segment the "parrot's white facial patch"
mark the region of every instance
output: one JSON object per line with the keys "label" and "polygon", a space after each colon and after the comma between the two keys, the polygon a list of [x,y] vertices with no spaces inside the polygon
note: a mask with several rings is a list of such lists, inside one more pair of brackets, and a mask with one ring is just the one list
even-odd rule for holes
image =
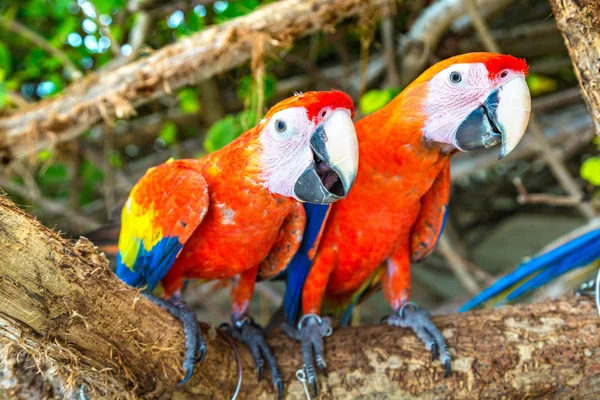
{"label": "parrot's white facial patch", "polygon": [[261,157],[264,164],[264,178],[268,189],[272,192],[288,197],[292,197],[292,190],[295,183],[303,172],[308,168],[313,161],[313,154],[309,144],[311,135],[316,126],[314,122],[310,122],[305,107],[294,107],[279,111],[270,118],[260,136],[263,151]]}
{"label": "parrot's white facial patch", "polygon": [[471,63],[467,64],[455,64],[436,74],[428,84],[428,95],[425,105],[428,119],[424,129],[424,134],[426,138],[439,143],[453,144],[454,135],[460,125],[471,112],[481,105],[493,89],[494,83],[489,79],[487,67],[482,63]]}

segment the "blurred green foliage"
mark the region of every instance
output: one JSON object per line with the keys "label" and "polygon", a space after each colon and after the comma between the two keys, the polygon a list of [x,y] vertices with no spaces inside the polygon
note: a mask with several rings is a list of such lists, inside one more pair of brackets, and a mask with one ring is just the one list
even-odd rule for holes
{"label": "blurred green foliage", "polygon": [[556,91],[558,88],[558,84],[557,80],[538,74],[530,73],[526,78],[527,83],[532,96],[535,97],[544,94],[550,93]]}
{"label": "blurred green foliage", "polygon": [[[126,10],[128,0],[25,0],[21,2],[0,2],[0,18],[9,23],[15,21],[59,51],[85,74],[101,69],[118,56],[127,56],[131,50],[127,41],[139,15]],[[62,61],[30,41],[25,35],[0,27],[0,114],[4,109],[16,107],[15,96],[31,102],[60,94],[71,82]],[[86,205],[101,196],[104,179],[103,167],[84,156],[79,164],[67,162],[53,150],[42,150],[37,153],[33,179],[44,197],[66,202],[71,189],[71,176],[77,175],[80,182],[79,195],[80,206]],[[146,41],[151,48],[159,48],[203,29],[209,24],[218,24],[249,13],[264,3],[272,1],[242,0],[232,2],[218,1],[204,5],[200,4],[181,10],[174,9],[169,15],[155,19]],[[261,115],[257,115],[259,91],[251,76],[247,74],[238,79],[237,95],[247,110],[220,119],[209,130],[204,146],[207,151],[213,151],[223,146],[257,123]],[[186,131],[180,131],[175,123],[169,120],[161,124],[155,142],[154,150],[158,151],[176,144],[190,134]],[[198,87],[187,87],[177,91],[177,106],[184,114],[199,114],[203,109]],[[111,149],[105,155],[107,164],[114,169],[123,169],[127,165],[124,149]],[[274,94],[275,76],[265,75],[263,88],[263,109]],[[115,39],[122,54],[114,55],[110,40]],[[92,140],[92,135],[88,131],[84,136],[85,141]],[[145,154],[138,149],[130,153],[140,156]],[[17,176],[16,182],[23,183],[23,178]],[[74,165],[79,171],[69,171]]]}
{"label": "blurred green foliage", "polygon": [[205,150],[210,153],[221,148],[235,139],[244,132],[258,123],[264,111],[256,112],[259,100],[259,92],[262,90],[264,98],[263,101],[263,110],[268,101],[273,97],[276,81],[275,76],[266,73],[263,83],[263,87],[260,89],[250,75],[243,76],[238,83],[237,97],[248,106],[245,110],[234,115],[228,115],[223,119],[216,122],[208,129],[204,143]]}
{"label": "blurred green foliage", "polygon": [[380,109],[389,103],[393,99],[401,92],[402,88],[386,88],[388,89],[376,90],[371,90],[365,93],[361,98],[359,102],[359,109],[363,115],[367,115],[372,113]]}
{"label": "blurred green foliage", "polygon": [[580,169],[580,173],[581,177],[593,185],[600,186],[600,157],[590,157],[583,162]]}

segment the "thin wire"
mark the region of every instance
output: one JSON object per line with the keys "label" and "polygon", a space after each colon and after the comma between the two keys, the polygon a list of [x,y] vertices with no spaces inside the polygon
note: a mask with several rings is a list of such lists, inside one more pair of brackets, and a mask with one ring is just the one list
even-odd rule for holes
{"label": "thin wire", "polygon": [[598,272],[596,275],[596,308],[598,311],[598,315],[600,318],[600,268],[598,268]]}
{"label": "thin wire", "polygon": [[235,354],[238,367],[238,381],[236,389],[231,399],[232,400],[236,399],[241,389],[243,373],[242,366],[242,362],[240,354],[237,347],[230,336],[225,332],[221,329],[217,329],[217,331],[224,339],[228,341]]}
{"label": "thin wire", "polygon": [[306,375],[303,369],[300,369],[296,371],[296,376],[298,380],[302,383],[307,400],[311,400],[311,398],[310,393],[308,389]]}

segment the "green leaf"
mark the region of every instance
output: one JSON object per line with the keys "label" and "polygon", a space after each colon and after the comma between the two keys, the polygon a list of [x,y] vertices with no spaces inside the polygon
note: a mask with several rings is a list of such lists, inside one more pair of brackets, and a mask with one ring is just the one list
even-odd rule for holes
{"label": "green leaf", "polygon": [[376,90],[372,90],[365,93],[361,98],[359,102],[359,108],[361,112],[365,115],[370,114],[380,109],[389,103],[401,90],[400,88],[389,88],[391,89]]}
{"label": "green leaf", "polygon": [[[62,23],[61,22],[49,43],[58,48],[63,47],[63,42],[67,41],[67,37],[70,33],[78,31],[79,26],[79,22],[77,18],[69,16],[68,18],[64,19]],[[66,5],[65,8],[66,11]]]}
{"label": "green leaf", "polygon": [[242,130],[240,134],[254,126],[259,122],[260,116],[253,110],[245,110],[237,114],[236,118]]}
{"label": "green leaf", "polygon": [[[258,100],[258,93],[257,86],[251,75],[245,75],[240,79],[236,93],[241,102],[245,102],[249,99],[250,108],[255,110]],[[266,74],[264,79],[263,88],[264,101],[267,102],[275,95],[276,77],[271,74]]]}
{"label": "green leaf", "polygon": [[526,79],[528,86],[532,96],[539,96],[539,95],[556,91],[558,87],[558,82],[554,79],[550,78],[537,74],[529,74]]}
{"label": "green leaf", "polygon": [[585,160],[582,165],[580,169],[580,173],[581,177],[590,183],[596,186],[600,186],[600,157],[592,157]]}
{"label": "green leaf", "polygon": [[174,122],[170,121],[166,121],[162,126],[160,130],[159,138],[164,141],[166,146],[168,146],[176,142],[177,134],[177,127]]}
{"label": "green leaf", "polygon": [[121,168],[123,164],[121,157],[118,151],[114,150],[110,150],[108,157],[108,162],[110,166],[117,168]]}
{"label": "green leaf", "polygon": [[8,93],[6,89],[6,85],[4,83],[0,82],[0,109],[4,108],[6,106],[8,98]]}
{"label": "green leaf", "polygon": [[80,175],[83,186],[79,195],[79,204],[84,205],[90,203],[97,198],[96,191],[97,185],[104,180],[104,175],[102,170],[93,163],[86,159],[82,161]]}
{"label": "green leaf", "polygon": [[100,1],[94,1],[93,3],[97,13],[100,14],[110,14],[116,9],[122,9],[125,4],[125,0],[104,0]]}
{"label": "green leaf", "polygon": [[193,88],[185,88],[179,93],[180,109],[185,113],[197,113],[200,109],[200,104],[198,98],[197,91]]}
{"label": "green leaf", "polygon": [[12,71],[12,67],[11,56],[9,51],[7,47],[4,43],[0,42],[0,69],[4,70],[5,74],[7,75],[11,73]]}
{"label": "green leaf", "polygon": [[42,189],[52,189],[66,182],[68,178],[67,167],[65,163],[57,163],[49,165],[46,169],[42,170],[37,180]]}
{"label": "green leaf", "polygon": [[204,143],[204,147],[208,153],[216,151],[232,141],[240,135],[243,131],[243,129],[235,116],[229,115],[224,118],[214,123],[208,130]]}
{"label": "green leaf", "polygon": [[45,150],[40,150],[37,154],[37,160],[43,163],[43,162],[47,162],[52,156],[52,151],[47,149],[43,149]]}
{"label": "green leaf", "polygon": [[49,10],[52,14],[55,17],[60,18],[65,16],[68,15],[67,5],[68,5],[71,0],[51,0],[49,6]]}
{"label": "green leaf", "polygon": [[185,19],[185,25],[188,30],[192,33],[197,32],[204,28],[205,24],[204,17],[199,16],[195,12],[191,11],[186,14]]}
{"label": "green leaf", "polygon": [[229,2],[227,7],[224,11],[219,14],[215,14],[215,22],[220,23],[238,17],[243,16],[248,14],[261,5],[258,0],[244,0],[242,1]]}

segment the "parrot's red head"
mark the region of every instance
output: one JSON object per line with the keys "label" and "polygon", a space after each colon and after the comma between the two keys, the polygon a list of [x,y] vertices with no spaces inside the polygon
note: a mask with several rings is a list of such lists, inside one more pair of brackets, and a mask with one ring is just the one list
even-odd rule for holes
{"label": "parrot's red head", "polygon": [[434,65],[427,70],[408,87],[407,91],[415,90],[421,93],[425,92],[424,99],[420,106],[427,120],[423,129],[424,136],[427,140],[454,146],[457,150],[466,151],[487,148],[502,143],[499,158],[504,157],[514,149],[520,141],[528,124],[531,108],[531,98],[525,78],[529,70],[525,60],[506,55],[491,53],[469,53],[450,58]]}
{"label": "parrot's red head", "polygon": [[272,107],[257,127],[258,137],[261,148],[260,156],[265,184],[270,191],[288,197],[292,197],[300,201],[320,204],[331,203],[342,198],[346,197],[355,180],[358,167],[358,144],[352,119],[354,114],[353,102],[347,94],[338,91],[328,92],[306,92],[284,100]]}

